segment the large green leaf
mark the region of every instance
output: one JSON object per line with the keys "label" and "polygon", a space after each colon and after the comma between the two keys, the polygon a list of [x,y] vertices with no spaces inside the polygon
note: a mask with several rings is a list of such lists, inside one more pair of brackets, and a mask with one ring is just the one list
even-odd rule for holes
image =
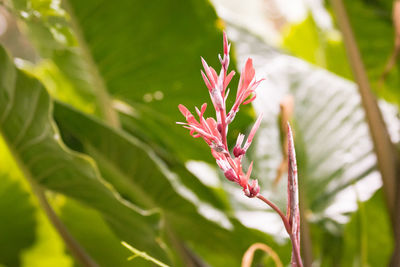
{"label": "large green leaf", "polygon": [[[149,209],[159,208],[163,216],[163,224],[167,239],[175,239],[198,254],[207,262],[213,266],[235,265],[239,262],[244,251],[254,242],[266,242],[273,247],[277,248],[274,242],[266,235],[244,227],[237,220],[228,218],[220,211],[210,205],[206,206],[198,200],[196,194],[179,181],[183,178],[176,172],[171,172],[163,162],[145,145],[135,138],[122,131],[114,130],[98,121],[82,114],[62,104],[57,104],[55,110],[55,116],[66,141],[71,146],[91,155],[98,163],[103,177],[113,184],[122,196],[136,204]],[[212,214],[210,219],[219,220],[223,227],[214,222],[208,220],[198,213],[203,209],[208,211],[205,216]],[[285,256],[288,251],[284,248],[280,250]],[[178,249],[175,244],[172,248],[176,253]],[[201,186],[196,186],[201,190]],[[192,202],[196,203],[197,207]]]}
{"label": "large green leaf", "polygon": [[340,34],[337,30],[331,29],[321,29],[315,22],[314,18],[310,14],[302,22],[288,26],[288,30],[283,33],[283,48],[289,51],[293,55],[308,61],[346,78],[352,78],[351,70],[347,60],[345,48]]}
{"label": "large green leaf", "polygon": [[156,242],[158,218],[157,214],[149,215],[135,206],[124,203],[110,185],[104,183],[99,174],[94,162],[87,157],[68,150],[62,143],[59,135],[50,116],[52,108],[52,104],[46,91],[38,81],[16,69],[4,49],[0,49],[0,64],[2,71],[0,75],[0,127],[1,133],[18,164],[27,179],[44,187],[69,196],[99,211],[118,234],[122,238],[133,245],[157,257],[165,258],[165,254],[161,248]]}

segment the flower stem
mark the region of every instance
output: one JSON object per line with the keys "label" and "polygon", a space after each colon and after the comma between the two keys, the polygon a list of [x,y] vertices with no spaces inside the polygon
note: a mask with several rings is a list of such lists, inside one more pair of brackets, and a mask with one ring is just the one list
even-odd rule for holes
{"label": "flower stem", "polygon": [[299,246],[297,243],[295,236],[292,234],[292,230],[288,220],[281,210],[273,203],[261,195],[260,194],[256,196],[258,198],[264,202],[269,206],[275,211],[278,213],[281,218],[286,230],[289,235],[292,244],[295,261],[291,263],[293,267],[303,267],[303,264],[301,258]]}

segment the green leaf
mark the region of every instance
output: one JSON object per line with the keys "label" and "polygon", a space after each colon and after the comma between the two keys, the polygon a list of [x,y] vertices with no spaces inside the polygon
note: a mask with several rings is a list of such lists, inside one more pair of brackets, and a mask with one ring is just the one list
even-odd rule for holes
{"label": "green leaf", "polygon": [[333,29],[328,30],[319,28],[310,13],[304,21],[289,26],[287,31],[283,31],[283,48],[287,50],[295,56],[317,65],[343,77],[351,79],[352,75],[350,67],[347,61],[346,53],[342,38],[339,32]]}
{"label": "green leaf", "polygon": [[93,161],[86,156],[75,153],[67,149],[62,143],[56,128],[51,118],[52,103],[47,93],[39,82],[20,71],[15,69],[5,50],[0,49],[0,64],[2,71],[0,75],[0,127],[1,133],[18,164],[27,179],[46,188],[69,196],[99,211],[113,228],[119,236],[143,250],[156,257],[165,258],[165,253],[156,242],[158,217],[156,214],[150,215],[136,207],[123,202],[111,186],[103,182]]}

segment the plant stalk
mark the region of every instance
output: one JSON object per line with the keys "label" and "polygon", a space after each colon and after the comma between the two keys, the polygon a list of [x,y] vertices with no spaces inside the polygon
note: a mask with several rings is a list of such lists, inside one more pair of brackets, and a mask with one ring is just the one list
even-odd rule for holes
{"label": "plant stalk", "polygon": [[399,160],[389,136],[387,129],[375,97],[372,93],[368,78],[350,23],[347,13],[342,0],[332,0],[332,6],[334,11],[340,28],[342,32],[347,53],[354,76],[356,82],[357,82],[362,103],[365,111],[366,117],[377,158],[378,165],[382,178],[386,200],[390,215],[393,224],[394,226],[396,189],[397,180],[399,175],[396,171],[396,165],[400,164]]}
{"label": "plant stalk", "polygon": [[85,251],[75,239],[74,239],[65,226],[58,217],[48,202],[43,189],[33,181],[29,181],[31,185],[32,189],[36,196],[41,206],[45,212],[47,216],[64,241],[69,250],[74,257],[82,266],[89,267],[97,267],[99,266]]}
{"label": "plant stalk", "polygon": [[395,244],[395,248],[390,266],[393,267],[400,267],[400,214],[399,210],[400,206],[400,158],[396,149],[391,140],[375,97],[372,93],[368,78],[351,26],[345,7],[342,0],[331,0],[334,13],[335,13],[338,23],[343,35],[348,58],[356,81],[357,82],[362,103],[364,108],[369,129],[374,146],[374,149],[377,157],[378,167],[382,177],[384,194],[390,217],[394,234]]}
{"label": "plant stalk", "polygon": [[300,253],[299,245],[296,240],[295,236],[292,234],[292,230],[288,220],[286,217],[278,207],[273,203],[261,195],[257,195],[257,199],[258,198],[264,202],[269,206],[275,211],[278,213],[281,218],[283,223],[286,230],[289,235],[292,244],[294,256],[295,261],[291,263],[292,267],[303,267],[303,265]]}

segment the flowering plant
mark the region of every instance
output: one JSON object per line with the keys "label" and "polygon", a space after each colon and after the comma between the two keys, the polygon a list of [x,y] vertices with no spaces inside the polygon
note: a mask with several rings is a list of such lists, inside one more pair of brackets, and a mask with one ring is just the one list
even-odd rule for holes
{"label": "flowering plant", "polygon": [[184,105],[180,104],[178,107],[181,113],[185,116],[186,122],[177,122],[188,129],[193,137],[197,138],[201,137],[208,145],[211,149],[211,153],[227,179],[241,186],[245,195],[250,198],[256,197],[263,201],[276,211],[280,216],[289,235],[292,243],[292,266],[302,266],[300,254],[300,217],[298,204],[297,169],[292,134],[289,123],[288,126],[288,156],[289,160],[288,191],[288,199],[287,212],[286,217],[277,206],[260,194],[260,188],[257,179],[250,179],[253,163],[252,161],[246,173],[243,169],[242,162],[243,157],[246,153],[260,125],[262,118],[262,114],[260,114],[250,132],[244,145],[245,135],[239,134],[231,155],[227,142],[228,126],[234,119],[239,109],[240,105],[245,105],[251,103],[256,97],[255,90],[263,79],[257,80],[255,77],[255,71],[253,66],[252,59],[248,58],[241,73],[235,101],[230,111],[227,114],[226,103],[229,92],[228,86],[235,73],[234,71],[228,72],[228,68],[230,60],[229,55],[230,46],[225,32],[223,35],[223,49],[224,53],[223,57],[218,56],[221,64],[221,69],[219,74],[201,58],[202,63],[204,70],[201,74],[208,89],[212,103],[216,113],[216,121],[213,117],[203,118],[207,107],[205,102],[199,110],[196,106],[195,110],[198,116],[198,121]]}

